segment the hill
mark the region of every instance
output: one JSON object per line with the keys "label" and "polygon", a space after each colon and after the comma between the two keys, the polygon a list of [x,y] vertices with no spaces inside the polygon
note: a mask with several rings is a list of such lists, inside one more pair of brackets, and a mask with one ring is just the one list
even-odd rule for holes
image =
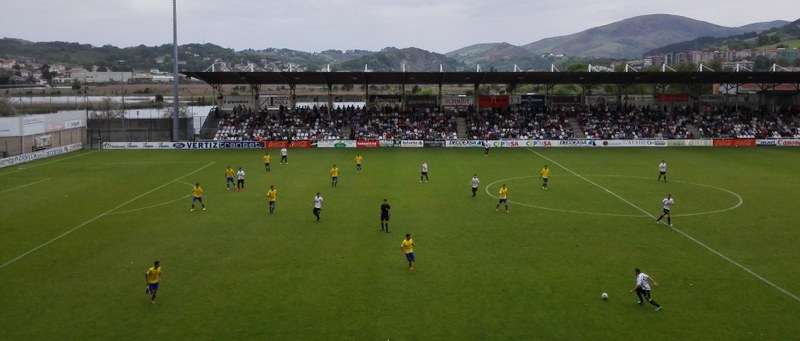
{"label": "hill", "polygon": [[463,67],[464,65],[458,61],[445,55],[435,53],[413,47],[400,49],[394,48],[386,48],[378,52],[370,54],[341,63],[337,65],[337,69],[354,71],[363,70],[365,65],[371,70],[376,71],[403,71],[403,63],[406,71],[423,72],[434,72],[440,70],[440,65],[446,70],[452,71]]}
{"label": "hill", "polygon": [[[770,25],[781,25],[764,30],[758,31],[761,33],[756,33],[756,31],[749,31],[745,33],[724,37],[712,37],[706,36],[682,42],[671,44],[654,49],[646,51],[644,55],[651,55],[696,50],[725,49],[735,50],[751,48],[788,47],[800,48],[800,19],[790,23],[780,21],[775,21],[766,23]],[[742,27],[755,28],[761,28],[766,27],[755,24],[750,24]]]}
{"label": "hill", "polygon": [[698,20],[674,15],[658,14],[635,17],[569,35],[544,39],[522,46],[528,50],[539,54],[548,53],[558,53],[572,56],[591,57],[624,58],[638,58],[645,52],[659,47],[702,37],[724,37],[744,33],[749,29],[770,27],[772,25],[781,25],[785,23],[780,21],[752,24],[737,28],[725,27]]}
{"label": "hill", "polygon": [[[543,39],[520,47],[505,42],[475,44],[444,54],[435,53],[412,47],[400,49],[391,47],[376,52],[363,50],[329,50],[313,53],[288,49],[269,48],[238,51],[213,44],[185,44],[178,47],[182,70],[202,71],[214,64],[217,70],[235,71],[253,68],[258,71],[315,71],[329,67],[334,71],[361,71],[365,65],[376,71],[401,71],[404,63],[407,71],[439,71],[440,64],[447,71],[471,69],[478,63],[484,71],[514,71],[514,64],[524,69],[543,69],[555,62],[564,62],[563,54],[572,61],[582,58],[638,58],[647,52],[679,49],[692,50],[721,45],[732,40],[725,37],[735,36],[737,44],[727,44],[728,48],[735,49],[741,46],[791,44],[800,45],[797,23],[781,31],[775,30],[788,22],[776,21],[749,24],[735,29],[675,15],[656,14],[631,18],[569,35]],[[106,45],[98,47],[72,42],[34,42],[4,37],[0,42],[0,57],[87,68],[148,70],[154,68],[170,70],[172,62],[172,46],[168,44],[157,46],[140,46],[122,48]],[[769,39],[759,38],[766,34]],[[655,50],[666,46],[665,50]]]}
{"label": "hill", "polygon": [[473,65],[477,64],[482,65],[502,71],[514,71],[514,66],[523,67],[540,66],[542,58],[532,52],[515,45],[504,42],[502,43],[488,43],[472,45],[464,48],[447,53],[445,55],[468,65]]}

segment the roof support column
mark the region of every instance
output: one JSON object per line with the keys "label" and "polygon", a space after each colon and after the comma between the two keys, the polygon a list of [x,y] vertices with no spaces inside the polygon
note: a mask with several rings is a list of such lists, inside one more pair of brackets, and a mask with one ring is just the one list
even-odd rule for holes
{"label": "roof support column", "polygon": [[438,85],[437,106],[437,109],[438,107],[439,111],[443,111],[442,104],[442,98],[443,100],[442,91],[442,84],[440,83]]}
{"label": "roof support column", "polygon": [[545,84],[545,107],[548,108],[548,111],[552,110],[552,98],[554,91],[555,84]]}
{"label": "roof support column", "polygon": [[401,85],[401,106],[400,111],[402,112],[406,110],[407,104],[406,98],[405,83],[404,83],[402,84]]}
{"label": "roof support column", "polygon": [[368,109],[371,107],[369,91],[369,83],[365,83],[365,105],[367,108]]}
{"label": "roof support column", "polygon": [[479,102],[479,83],[475,83],[474,86],[473,90],[474,92],[474,99],[473,104],[474,102],[475,111],[478,112],[480,111]]}
{"label": "roof support column", "polygon": [[[623,101],[623,94],[625,99],[627,99],[627,90],[629,86],[630,85],[618,83],[616,86],[617,91],[616,94],[616,101],[617,105],[621,108],[623,108],[627,107],[627,101]],[[625,113],[628,110],[624,110]]]}
{"label": "roof support column", "polygon": [[332,89],[333,85],[332,84],[328,84],[328,111],[330,114],[333,110],[333,94]]}
{"label": "roof support column", "polygon": [[291,110],[295,112],[297,104],[296,91],[296,85],[290,85],[289,89],[290,91],[289,97]]}
{"label": "roof support column", "polygon": [[251,95],[253,99],[254,106],[252,109],[257,112],[261,109],[260,100],[259,102],[261,84],[253,83],[250,84]]}

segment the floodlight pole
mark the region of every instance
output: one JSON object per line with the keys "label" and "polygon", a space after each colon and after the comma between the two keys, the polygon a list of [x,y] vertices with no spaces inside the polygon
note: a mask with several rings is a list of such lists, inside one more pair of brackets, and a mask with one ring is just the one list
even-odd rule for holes
{"label": "floodlight pole", "polygon": [[172,141],[179,141],[179,102],[178,83],[179,79],[178,70],[178,56],[177,33],[177,21],[176,0],[173,0],[173,76],[173,124]]}

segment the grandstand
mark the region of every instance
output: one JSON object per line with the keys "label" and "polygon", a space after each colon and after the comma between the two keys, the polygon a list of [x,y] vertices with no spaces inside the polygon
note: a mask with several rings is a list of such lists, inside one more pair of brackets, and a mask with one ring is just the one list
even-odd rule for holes
{"label": "grandstand", "polygon": [[[781,91],[776,95],[775,84],[800,84],[797,73],[787,72],[714,73],[688,72],[662,73],[548,73],[544,72],[498,73],[324,73],[314,72],[238,73],[188,72],[184,75],[204,80],[217,90],[224,84],[250,84],[254,96],[219,96],[221,110],[203,125],[201,139],[242,141],[267,140],[335,140],[344,139],[383,140],[526,139],[555,140],[587,138],[592,139],[773,138],[798,136],[797,96],[800,91]],[[762,91],[752,101],[739,102],[740,95],[733,96],[735,102],[729,102],[726,95],[655,94],[642,96],[610,95],[595,103],[593,96],[553,96],[552,84],[574,84],[587,85],[616,84],[619,88],[633,84],[668,84],[672,83],[701,85],[762,84]],[[369,94],[369,84],[439,84],[439,95],[421,96]],[[478,92],[480,84],[545,84],[545,95],[482,95]],[[360,106],[336,106],[332,90],[334,84],[364,84],[366,91]],[[297,107],[296,87],[301,84],[328,85],[327,102],[319,103],[315,94],[313,106]],[[475,87],[473,97],[442,95],[442,85],[471,84]],[[259,93],[261,84],[289,85],[289,95],[265,95]],[[763,103],[768,92],[771,104]]]}
{"label": "grandstand", "polygon": [[682,106],[628,108],[580,106],[568,109],[560,108],[521,109],[445,110],[430,108],[417,112],[403,111],[398,108],[384,107],[337,109],[330,111],[325,107],[300,108],[295,110],[285,109],[275,112],[264,109],[241,108],[207,120],[204,131],[218,127],[213,134],[205,134],[202,138],[222,141],[284,141],[289,139],[302,140],[454,140],[458,139],[481,140],[521,139],[526,140],[559,140],[580,138],[625,140],[636,139],[748,138],[800,138],[800,122],[795,111],[788,110],[773,114],[754,108],[717,108],[702,112]]}

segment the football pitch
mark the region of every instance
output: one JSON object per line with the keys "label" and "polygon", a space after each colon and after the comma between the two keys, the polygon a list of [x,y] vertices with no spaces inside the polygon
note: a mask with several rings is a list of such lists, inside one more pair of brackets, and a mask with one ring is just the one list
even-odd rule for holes
{"label": "football pitch", "polygon": [[[793,339],[800,335],[800,285],[798,211],[800,148],[770,148],[698,148],[492,149],[486,158],[482,149],[310,149],[289,151],[289,164],[281,165],[278,150],[272,150],[271,172],[266,172],[261,160],[265,150],[127,151],[83,151],[0,170],[0,308],[3,340],[55,339],[463,340],[608,339]],[[651,294],[665,308],[658,312],[632,295],[637,267],[657,281]],[[143,273],[159,259],[164,272],[156,304],[150,304]],[[227,166],[246,170],[245,191],[226,190],[224,171]],[[399,246],[407,232],[413,235],[417,263],[410,271]],[[675,199],[671,227],[655,223],[667,193]],[[390,233],[380,232],[380,204],[385,197],[391,205]],[[193,184],[201,184],[207,210],[190,211]],[[510,212],[495,211],[499,187],[507,184]],[[279,190],[275,214],[268,213],[266,191],[271,184]],[[319,223],[312,214],[313,198],[318,191],[325,200]],[[538,171],[546,164],[552,171],[548,190],[542,190]],[[329,171],[334,163],[342,169],[338,186],[332,189]],[[668,182],[657,181],[660,160],[668,163]],[[430,182],[420,182],[420,164],[428,162]],[[469,181],[475,173],[482,181],[473,199]],[[356,174],[354,156],[364,155],[364,172]]]}

